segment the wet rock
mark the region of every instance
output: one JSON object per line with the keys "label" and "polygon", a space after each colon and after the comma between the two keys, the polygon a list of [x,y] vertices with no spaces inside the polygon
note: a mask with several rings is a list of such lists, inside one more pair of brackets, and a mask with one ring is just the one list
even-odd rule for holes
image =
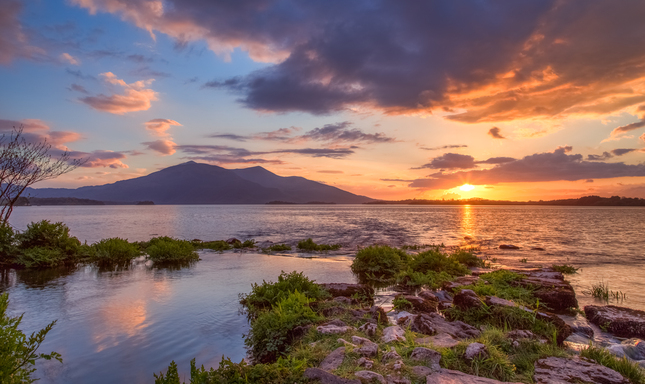
{"label": "wet rock", "polygon": [[464,356],[466,360],[472,360],[476,358],[486,358],[488,355],[487,349],[485,345],[481,343],[472,343],[467,346]]}
{"label": "wet rock", "polygon": [[377,383],[387,384],[385,378],[381,375],[375,372],[364,370],[365,371],[361,371],[355,372],[355,376],[361,380],[361,382],[366,383],[371,383],[375,381],[379,382]]}
{"label": "wet rock", "polygon": [[360,337],[356,336],[352,336],[352,342],[361,347],[353,350],[356,352],[365,357],[370,357],[377,356],[378,352],[378,345],[375,343],[365,338]]}
{"label": "wet rock", "polygon": [[613,334],[620,337],[631,338],[645,338],[645,312],[627,308],[610,305],[604,306],[589,305],[584,307],[584,311],[588,320],[593,323]]}
{"label": "wet rock", "polygon": [[641,360],[645,360],[645,341],[637,338],[632,338],[622,342],[621,344],[625,353],[630,359],[638,361]]}
{"label": "wet rock", "polygon": [[419,312],[429,313],[430,312],[436,312],[437,310],[438,300],[432,301],[421,297],[409,295],[397,295],[396,298],[402,298],[410,302],[415,310]]}
{"label": "wet rock", "polygon": [[586,318],[578,314],[574,317],[562,317],[565,322],[571,327],[573,333],[581,334],[591,339],[594,337],[594,331]]}
{"label": "wet rock", "polygon": [[334,297],[333,301],[349,305],[353,304],[354,302],[353,300],[347,297],[343,296],[337,296],[339,297]]}
{"label": "wet rock", "polygon": [[472,338],[479,336],[481,332],[476,328],[461,321],[449,321],[437,313],[432,313],[428,314],[418,315],[428,320],[437,333],[446,333],[458,339]]}
{"label": "wet rock", "polygon": [[549,310],[558,313],[567,313],[570,308],[578,308],[578,303],[576,298],[574,289],[569,282],[564,281],[564,276],[559,272],[546,269],[534,271],[516,271],[525,276],[522,280],[514,282],[515,285],[535,289],[532,294],[539,299],[541,303],[547,306]]}
{"label": "wet rock", "polygon": [[535,366],[534,382],[539,383],[591,383],[614,384],[629,384],[629,381],[624,378],[617,372],[611,369],[576,357],[572,359],[549,357],[536,361]]}
{"label": "wet rock", "polygon": [[362,357],[357,360],[357,366],[359,367],[363,367],[367,369],[371,369],[373,366],[374,362],[371,360],[364,357]]}
{"label": "wet rock", "polygon": [[320,368],[326,371],[332,371],[339,368],[343,361],[345,356],[345,347],[339,347],[329,354],[320,364]]}
{"label": "wet rock", "polygon": [[442,356],[439,352],[428,348],[420,347],[416,347],[412,352],[410,356],[410,360],[419,361],[425,362],[432,365],[439,364],[441,360]]}
{"label": "wet rock", "polygon": [[369,311],[371,317],[379,323],[385,325],[387,325],[389,322],[387,315],[383,308],[379,306],[372,306]]}
{"label": "wet rock", "polygon": [[531,247],[531,250],[540,251],[545,251],[545,249],[541,247]]}
{"label": "wet rock", "polygon": [[364,333],[369,337],[372,337],[376,335],[377,327],[377,325],[372,323],[365,323],[365,324],[359,327],[358,329]]}
{"label": "wet rock", "polygon": [[520,247],[510,244],[501,244],[499,247],[499,249],[512,250],[516,250],[520,249]]}
{"label": "wet rock", "polygon": [[441,333],[434,336],[422,338],[418,338],[414,341],[418,344],[432,345],[438,348],[451,348],[457,345],[459,341],[448,334],[444,333]]}
{"label": "wet rock", "polygon": [[433,325],[432,318],[426,316],[422,315],[416,316],[412,319],[411,326],[411,330],[415,332],[420,333],[431,336],[436,334],[437,332],[436,328]]}
{"label": "wet rock", "polygon": [[307,368],[304,373],[304,377],[308,379],[315,380],[319,380],[321,384],[361,384],[360,380],[355,380],[345,379],[332,374],[323,370],[319,368]]}
{"label": "wet rock", "polygon": [[381,338],[382,341],[386,343],[397,341],[406,341],[405,335],[405,331],[401,327],[397,326],[391,326],[383,329],[383,335]]}
{"label": "wet rock", "polygon": [[464,276],[456,278],[455,280],[443,284],[443,289],[448,292],[453,293],[459,288],[463,286],[469,285],[476,284],[480,278],[477,276]]}
{"label": "wet rock", "polygon": [[425,366],[413,366],[411,369],[414,376],[421,377],[425,377],[433,373],[432,369]]}
{"label": "wet rock", "polygon": [[[497,384],[502,382],[496,380],[475,376],[470,375],[457,371],[445,369],[441,369],[427,376],[426,383],[429,384]],[[513,384],[519,384],[518,382]]]}
{"label": "wet rock", "polygon": [[391,347],[391,350],[383,355],[382,360],[382,362],[386,362],[390,360],[399,360],[402,358],[401,357],[396,351],[394,347]]}
{"label": "wet rock", "polygon": [[323,288],[327,290],[330,293],[332,297],[337,297],[342,296],[347,297],[351,297],[356,294],[366,296],[372,298],[374,293],[374,289],[366,285],[360,284],[336,283],[328,283],[324,284],[318,284]]}
{"label": "wet rock", "polygon": [[235,238],[230,238],[226,240],[226,243],[230,244],[233,245],[231,244],[241,243],[241,241],[239,239]]}
{"label": "wet rock", "polygon": [[471,308],[478,308],[482,307],[483,303],[482,301],[475,292],[469,289],[464,289],[455,295],[453,300],[453,304],[463,310],[467,310]]}

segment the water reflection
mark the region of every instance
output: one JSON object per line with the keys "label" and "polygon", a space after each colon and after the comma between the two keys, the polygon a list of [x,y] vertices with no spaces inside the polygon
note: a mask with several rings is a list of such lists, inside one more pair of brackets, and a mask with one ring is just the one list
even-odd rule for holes
{"label": "water reflection", "polygon": [[472,213],[472,209],[470,205],[463,205],[461,213],[461,232],[464,239],[469,240],[475,238],[475,218]]}

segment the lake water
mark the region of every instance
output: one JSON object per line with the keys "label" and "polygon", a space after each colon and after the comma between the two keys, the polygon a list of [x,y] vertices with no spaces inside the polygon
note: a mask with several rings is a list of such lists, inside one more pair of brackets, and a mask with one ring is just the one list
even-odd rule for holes
{"label": "lake water", "polygon": [[[165,235],[188,239],[216,240],[231,238],[294,243],[310,236],[317,242],[343,244],[341,252],[311,259],[297,253],[272,256],[250,253],[201,253],[201,261],[183,269],[159,269],[141,260],[127,270],[101,271],[94,267],[41,271],[5,271],[0,277],[0,291],[10,292],[10,314],[25,313],[22,329],[31,333],[55,319],[59,320],[41,348],[44,353],[54,350],[63,354],[64,364],[47,362],[37,366],[41,383],[152,383],[154,373],[165,369],[171,360],[177,361],[181,374],[186,374],[190,359],[196,358],[199,365],[216,366],[224,354],[237,362],[244,357],[243,333],[248,329],[246,318],[240,311],[237,294],[249,292],[252,283],[276,279],[281,271],[301,271],[320,282],[353,282],[349,267],[357,247],[376,243],[469,245],[480,247],[480,256],[501,265],[517,267],[547,266],[556,263],[569,263],[581,268],[580,273],[569,278],[576,289],[581,306],[594,301],[581,291],[591,284],[602,281],[627,294],[626,306],[645,310],[645,207],[596,207],[405,206],[91,206],[17,207],[10,222],[21,231],[30,222],[44,219],[66,222],[74,236],[91,243],[106,237],[120,237],[135,241]],[[499,244],[516,244],[522,249],[513,251],[499,250]],[[544,251],[530,250],[540,246]]]}

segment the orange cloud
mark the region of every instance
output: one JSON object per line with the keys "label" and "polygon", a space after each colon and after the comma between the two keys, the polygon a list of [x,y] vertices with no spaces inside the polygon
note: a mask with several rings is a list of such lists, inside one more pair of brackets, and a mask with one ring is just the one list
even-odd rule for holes
{"label": "orange cloud", "polygon": [[146,129],[151,131],[155,136],[164,137],[168,136],[167,130],[172,126],[181,126],[183,125],[174,120],[157,118],[144,123]]}
{"label": "orange cloud", "polygon": [[65,62],[71,65],[75,65],[76,66],[80,65],[80,60],[71,55],[67,53],[62,53],[59,57],[59,59],[63,62]]}
{"label": "orange cloud", "polygon": [[151,106],[151,101],[157,100],[157,93],[151,89],[145,88],[155,79],[144,80],[128,84],[123,80],[117,78],[115,74],[108,72],[100,75],[106,83],[123,87],[125,92],[122,94],[107,95],[101,94],[97,96],[89,96],[78,99],[85,104],[96,110],[120,115],[128,112],[143,111],[148,110]]}
{"label": "orange cloud", "polygon": [[176,143],[170,140],[161,139],[155,141],[142,143],[147,146],[148,149],[155,151],[163,155],[171,155],[176,153],[176,149],[177,145]]}
{"label": "orange cloud", "polygon": [[51,131],[49,126],[41,120],[37,119],[24,119],[19,121],[7,120],[0,120],[0,134],[11,134],[14,127],[23,127],[23,137],[29,142],[40,142],[47,141],[53,148],[66,149],[65,144],[77,141],[81,139],[82,135],[76,132],[66,131]]}

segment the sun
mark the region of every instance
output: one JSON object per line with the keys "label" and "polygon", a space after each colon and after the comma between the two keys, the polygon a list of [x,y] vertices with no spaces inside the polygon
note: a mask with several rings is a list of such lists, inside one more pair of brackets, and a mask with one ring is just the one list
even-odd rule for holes
{"label": "sun", "polygon": [[471,191],[476,187],[474,186],[469,184],[465,184],[458,188],[462,191],[467,192]]}

